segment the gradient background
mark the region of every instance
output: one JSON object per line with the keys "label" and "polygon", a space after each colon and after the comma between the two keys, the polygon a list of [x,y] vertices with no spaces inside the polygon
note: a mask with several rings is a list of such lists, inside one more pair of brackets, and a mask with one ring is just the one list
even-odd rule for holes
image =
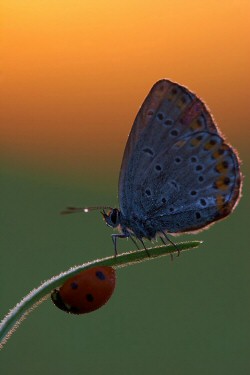
{"label": "gradient background", "polygon": [[[76,264],[112,254],[111,231],[103,223],[98,213],[61,217],[58,212],[67,205],[117,205],[117,183],[121,159],[127,136],[139,107],[154,82],[165,77],[186,85],[206,101],[222,131],[237,149],[243,162],[242,169],[245,176],[244,195],[235,213],[229,218],[197,236],[184,236],[180,240],[195,238],[206,241],[201,248],[184,254],[173,262],[166,258],[119,270],[117,288],[113,298],[103,309],[82,317],[70,316],[59,311],[48,301],[33,312],[12,337],[0,355],[0,374],[111,374],[221,374],[250,374],[249,346],[250,342],[249,325],[250,308],[249,297],[249,265],[250,261],[248,240],[250,199],[248,174],[250,170],[249,131],[250,1],[227,0],[202,2],[194,0],[159,1],[107,1],[3,0],[1,7],[1,134],[0,141],[1,163],[1,224],[0,289],[1,297],[0,312],[2,317],[28,292],[42,281]],[[119,241],[120,251],[133,249],[132,243]]]}

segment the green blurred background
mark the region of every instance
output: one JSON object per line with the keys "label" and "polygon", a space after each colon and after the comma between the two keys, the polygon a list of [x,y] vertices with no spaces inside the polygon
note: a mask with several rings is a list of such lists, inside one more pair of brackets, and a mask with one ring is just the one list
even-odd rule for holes
{"label": "green blurred background", "polygon": [[[172,262],[168,257],[117,270],[117,287],[110,303],[96,312],[78,317],[64,314],[48,300],[33,312],[14,334],[0,353],[0,370],[2,375],[37,374],[152,374],[250,374],[249,346],[250,342],[249,323],[250,310],[249,295],[249,268],[250,260],[248,239],[250,202],[249,183],[250,159],[248,147],[249,135],[249,41],[248,2],[229,1],[202,3],[195,1],[157,2],[153,4],[137,1],[118,6],[115,2],[95,1],[91,3],[62,1],[39,2],[5,0],[4,5],[2,90],[1,157],[1,202],[0,313],[2,318],[24,295],[43,281],[75,265],[112,254],[111,229],[107,228],[98,212],[85,215],[60,216],[59,212],[66,206],[110,205],[117,206],[117,184],[121,159],[127,136],[138,108],[155,80],[166,76],[188,86],[207,101],[222,131],[239,152],[245,177],[242,200],[233,215],[198,235],[178,237],[177,241],[195,239],[205,241],[200,248],[182,254]],[[133,249],[133,243],[120,240],[119,251]]]}

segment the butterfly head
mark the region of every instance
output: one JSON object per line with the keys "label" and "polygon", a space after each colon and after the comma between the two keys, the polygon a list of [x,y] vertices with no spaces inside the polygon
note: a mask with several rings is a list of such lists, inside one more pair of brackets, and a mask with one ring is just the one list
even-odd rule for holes
{"label": "butterfly head", "polygon": [[114,228],[120,225],[120,212],[117,208],[113,208],[115,209],[111,209],[107,214],[104,210],[100,213],[102,214],[105,221],[107,225]]}

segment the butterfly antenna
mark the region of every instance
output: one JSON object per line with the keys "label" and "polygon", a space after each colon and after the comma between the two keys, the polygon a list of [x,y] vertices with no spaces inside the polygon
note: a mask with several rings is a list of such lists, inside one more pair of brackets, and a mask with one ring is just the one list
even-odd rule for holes
{"label": "butterfly antenna", "polygon": [[91,211],[100,210],[108,209],[112,209],[111,207],[107,206],[98,206],[94,207],[86,207],[82,208],[74,207],[67,207],[65,210],[61,211],[61,214],[63,214],[80,213],[80,212],[87,213]]}

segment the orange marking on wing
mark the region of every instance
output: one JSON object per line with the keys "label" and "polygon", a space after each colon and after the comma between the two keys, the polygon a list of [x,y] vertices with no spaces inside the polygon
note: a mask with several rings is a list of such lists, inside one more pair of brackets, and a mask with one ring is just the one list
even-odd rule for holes
{"label": "orange marking on wing", "polygon": [[224,206],[223,205],[225,202],[225,197],[222,195],[218,195],[216,199],[217,208],[218,207]]}
{"label": "orange marking on wing", "polygon": [[196,147],[197,146],[201,143],[201,140],[200,140],[196,138],[195,138],[190,141],[192,142],[190,142],[192,146]]}
{"label": "orange marking on wing", "polygon": [[195,120],[191,122],[190,126],[191,130],[192,130],[194,131],[199,129],[202,128],[202,125],[200,121],[198,120],[200,119],[195,119]]}
{"label": "orange marking on wing", "polygon": [[222,173],[228,170],[228,165],[227,161],[223,161],[221,162],[218,164],[217,164],[215,168],[217,172]]}
{"label": "orange marking on wing", "polygon": [[220,155],[219,150],[217,150],[212,154],[214,155],[212,155],[214,159],[217,159],[221,157],[221,153]]}
{"label": "orange marking on wing", "polygon": [[176,141],[175,146],[179,148],[183,146],[186,142],[185,140],[181,140],[177,142]]}
{"label": "orange marking on wing", "polygon": [[230,181],[229,177],[228,177],[224,175],[225,176],[221,176],[215,183],[215,187],[220,190],[227,190],[228,188],[228,184],[229,186]]}
{"label": "orange marking on wing", "polygon": [[210,143],[210,141],[208,142],[204,145],[204,149],[206,150],[210,150],[215,147],[215,145]]}

